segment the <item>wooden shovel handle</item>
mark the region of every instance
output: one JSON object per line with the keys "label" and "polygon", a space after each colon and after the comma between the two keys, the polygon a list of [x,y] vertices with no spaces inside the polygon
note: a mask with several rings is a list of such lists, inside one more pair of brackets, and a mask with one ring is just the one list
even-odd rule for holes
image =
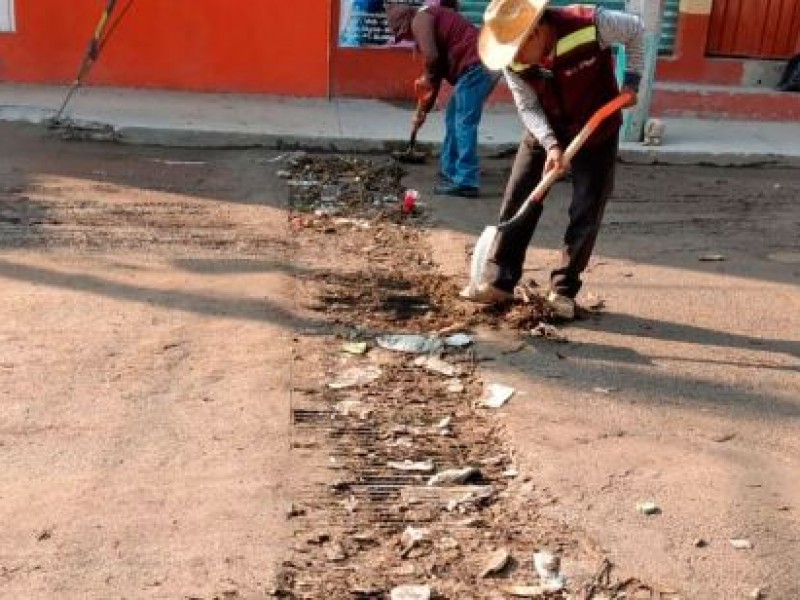
{"label": "wooden shovel handle", "polygon": [[[627,92],[616,97],[596,111],[568,146],[563,155],[565,161],[571,161],[586,141],[605,120],[628,105],[633,99],[633,95]],[[542,179],[512,218],[498,226],[501,231],[512,226],[526,215],[531,206],[542,202],[547,192],[562,174],[552,169]]]}

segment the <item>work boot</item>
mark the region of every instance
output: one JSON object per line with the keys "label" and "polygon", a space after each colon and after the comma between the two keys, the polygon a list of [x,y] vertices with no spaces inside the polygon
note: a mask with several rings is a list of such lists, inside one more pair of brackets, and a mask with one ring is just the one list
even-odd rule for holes
{"label": "work boot", "polygon": [[547,307],[560,319],[571,321],[575,319],[576,309],[576,305],[575,300],[551,290],[548,294],[546,300]]}
{"label": "work boot", "polygon": [[479,304],[494,305],[507,303],[513,299],[513,294],[500,289],[488,283],[482,283],[474,287],[470,285],[464,288],[459,295],[462,298]]}
{"label": "work boot", "polygon": [[470,198],[477,198],[479,194],[479,190],[477,187],[461,185],[453,183],[444,183],[437,185],[433,189],[434,195],[452,196]]}

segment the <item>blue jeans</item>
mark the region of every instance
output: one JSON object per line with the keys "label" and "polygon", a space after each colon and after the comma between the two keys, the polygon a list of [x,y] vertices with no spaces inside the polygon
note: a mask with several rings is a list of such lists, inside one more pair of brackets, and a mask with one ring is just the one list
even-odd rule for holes
{"label": "blue jeans", "polygon": [[492,74],[481,65],[476,65],[461,75],[457,82],[447,105],[445,119],[446,129],[440,159],[440,169],[443,176],[453,183],[460,186],[479,187],[478,130],[484,103],[497,81],[497,76]]}

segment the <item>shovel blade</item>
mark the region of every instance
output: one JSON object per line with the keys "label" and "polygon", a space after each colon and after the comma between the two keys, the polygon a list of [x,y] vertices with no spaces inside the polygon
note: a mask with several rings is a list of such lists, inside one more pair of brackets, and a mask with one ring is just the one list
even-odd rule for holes
{"label": "shovel blade", "polygon": [[499,231],[496,226],[487,226],[478,239],[475,245],[472,256],[470,274],[470,281],[469,285],[471,290],[475,290],[480,283],[482,283],[487,264],[496,241]]}

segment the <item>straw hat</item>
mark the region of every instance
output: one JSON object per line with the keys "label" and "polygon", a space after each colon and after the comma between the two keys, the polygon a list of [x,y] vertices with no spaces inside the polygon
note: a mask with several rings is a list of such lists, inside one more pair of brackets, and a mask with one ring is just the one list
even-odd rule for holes
{"label": "straw hat", "polygon": [[489,69],[498,70],[504,68],[513,61],[514,57],[529,31],[539,22],[549,0],[492,0],[485,10],[484,17],[484,24],[480,33],[478,49],[482,61]]}

